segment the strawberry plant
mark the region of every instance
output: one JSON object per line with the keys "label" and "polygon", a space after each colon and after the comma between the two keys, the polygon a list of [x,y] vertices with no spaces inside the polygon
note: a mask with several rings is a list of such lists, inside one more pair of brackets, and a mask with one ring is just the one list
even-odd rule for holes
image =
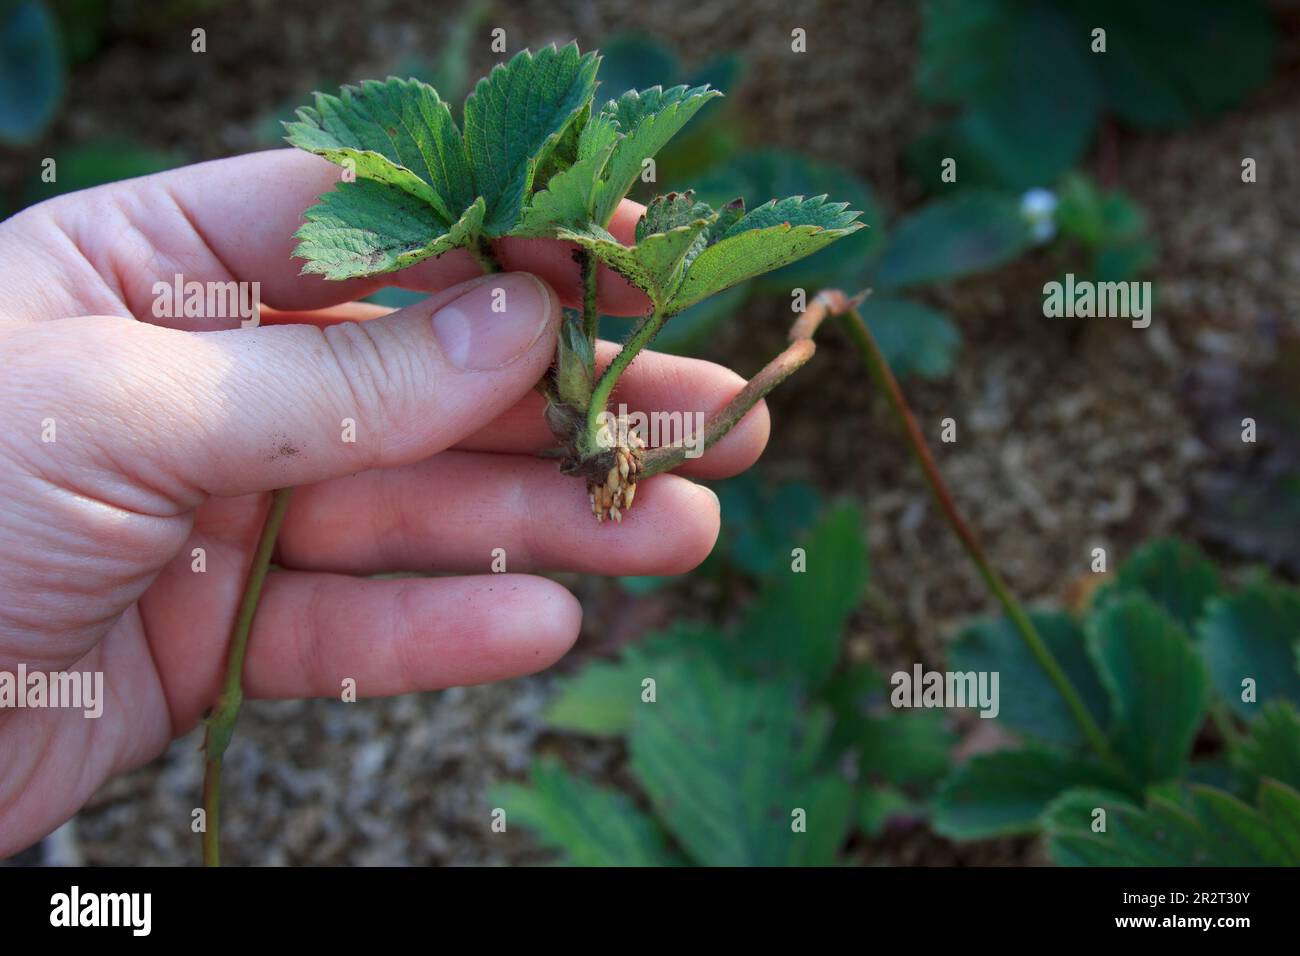
{"label": "strawberry plant", "polygon": [[[584,308],[565,322],[554,367],[540,386],[548,399],[547,420],[558,442],[563,471],[584,478],[596,518],[620,520],[633,501],[637,481],[680,464],[686,449],[679,447],[644,448],[640,438],[612,420],[606,409],[621,374],[673,316],[724,289],[807,256],[863,227],[856,213],[824,196],[774,199],[748,211],[740,200],[715,208],[686,192],[654,197],[636,227],[636,244],[626,247],[606,230],[616,210],[649,161],[717,92],[706,86],[631,90],[599,107],[594,100],[599,57],[570,46],[522,52],[481,80],[464,103],[463,133],[435,89],[417,81],[369,82],[318,98],[287,126],[289,142],[356,172],[307,212],[296,254],[307,261],[303,272],[345,280],[391,272],[456,248],[466,249],[490,272],[498,269],[491,241],[508,236],[557,239],[575,243],[584,287]],[[598,263],[603,263],[643,291],[652,305],[608,368],[598,375],[594,365]],[[705,447],[720,439],[762,395],[793,369],[785,362],[708,423]]]}
{"label": "strawberry plant", "polygon": [[1002,683],[1001,724],[1025,740],[1022,747],[980,755],[955,770],[945,783],[936,803],[935,827],[957,840],[1045,832],[1051,856],[1060,863],[1111,865],[1300,865],[1300,590],[1256,576],[1235,592],[1224,589],[1215,566],[1193,546],[1167,538],[1142,547],[1097,594],[1082,623],[1063,612],[1036,611],[1035,622],[1096,720],[1108,729],[1103,750],[1091,752],[1077,724],[1004,619],[975,622],[962,631],[949,657],[953,668],[1000,670]]}

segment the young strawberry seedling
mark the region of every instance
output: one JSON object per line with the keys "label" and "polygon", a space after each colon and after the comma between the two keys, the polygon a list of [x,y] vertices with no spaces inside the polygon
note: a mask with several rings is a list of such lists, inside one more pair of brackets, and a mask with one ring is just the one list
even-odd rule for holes
{"label": "young strawberry seedling", "polygon": [[[774,199],[748,212],[740,199],[717,209],[677,191],[652,199],[636,227],[635,245],[625,246],[607,231],[618,206],[661,148],[718,92],[705,86],[629,91],[601,106],[594,101],[599,56],[570,46],[522,52],[481,80],[465,102],[463,133],[435,89],[417,81],[393,79],[345,88],[339,97],[321,94],[287,126],[289,143],[345,166],[351,174],[307,213],[296,254],[307,261],[303,272],[338,280],[386,274],[459,247],[468,250],[488,272],[498,269],[491,242],[506,236],[572,241],[584,292],[582,311],[565,317],[555,361],[539,388],[547,398],[546,416],[564,472],[584,478],[595,518],[620,520],[633,503],[637,481],[680,464],[687,451],[683,446],[651,447],[607,410],[619,377],[673,316],[716,293],[816,252],[862,227],[857,213],[824,197]],[[597,263],[603,263],[644,292],[652,305],[609,366],[597,376],[594,360],[598,322]],[[719,440],[761,397],[797,366],[787,354],[706,424],[705,448]]]}

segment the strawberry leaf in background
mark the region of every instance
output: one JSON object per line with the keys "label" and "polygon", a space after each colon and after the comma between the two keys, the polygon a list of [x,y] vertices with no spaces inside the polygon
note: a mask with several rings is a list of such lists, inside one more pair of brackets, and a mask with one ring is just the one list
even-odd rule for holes
{"label": "strawberry leaf in background", "polygon": [[[1141,809],[1125,799],[1104,793],[1072,791],[1053,804],[1046,813],[1050,856],[1061,865],[1124,866],[1300,866],[1300,793],[1275,781],[1263,782],[1256,807],[1215,788],[1197,785],[1188,788],[1183,803],[1159,795]],[[1093,831],[1097,809],[1105,810],[1105,831]]]}
{"label": "strawberry leaf in background", "polygon": [[1194,628],[1209,600],[1220,592],[1219,575],[1214,565],[1199,548],[1187,542],[1171,538],[1161,538],[1145,543],[1119,567],[1115,580],[1104,585],[1094,599],[1098,608],[1114,598],[1135,592],[1144,594],[1170,614],[1189,635],[1194,633]]}
{"label": "strawberry leaf in background", "polygon": [[1251,724],[1250,734],[1233,746],[1231,762],[1244,781],[1247,792],[1253,792],[1261,779],[1272,778],[1300,789],[1300,712],[1290,701],[1274,700],[1263,705],[1259,715]]}
{"label": "strawberry leaf in background", "polygon": [[623,793],[593,785],[568,773],[554,761],[542,760],[533,764],[529,786],[502,784],[493,787],[489,796],[492,803],[506,811],[506,827],[517,821],[531,829],[544,846],[562,852],[561,863],[581,866],[679,866],[683,861],[668,849],[665,836],[654,820],[647,816]]}
{"label": "strawberry leaf in background", "polygon": [[932,202],[894,224],[889,242],[883,253],[876,275],[878,285],[889,290],[925,282],[948,281],[999,266],[1015,258],[1031,245],[1031,237],[1017,200],[992,193],[972,192]]}
{"label": "strawberry leaf in background", "polygon": [[[631,770],[647,794],[658,817],[697,864],[720,866],[828,865],[834,862],[854,816],[854,790],[839,774],[820,769],[828,722],[800,710],[793,686],[778,682],[744,682],[712,662],[664,662],[657,672],[658,703],[638,709],[629,741]],[[805,815],[806,832],[797,832],[792,824],[799,810]]]}
{"label": "strawberry leaf in background", "polygon": [[946,314],[916,301],[885,296],[871,296],[861,305],[860,311],[879,347],[894,374],[901,378],[911,376],[929,379],[941,378],[950,372],[961,339],[960,332]]}
{"label": "strawberry leaf in background", "polygon": [[[1009,620],[1003,617],[973,621],[962,630],[948,657],[953,668],[959,671],[999,671],[1000,712],[997,719],[1009,728],[1030,738],[1065,747],[1078,747],[1086,742],[1064,701]],[[1082,628],[1067,613],[1032,610],[1030,619],[1097,722],[1104,724],[1108,708],[1106,694],[1089,657]]]}
{"label": "strawberry leaf in background", "polygon": [[1193,740],[1207,709],[1210,679],[1188,636],[1169,614],[1145,596],[1135,594],[1114,600],[1090,617],[1087,628],[1088,649],[1112,704],[1112,742],[1119,758],[1135,781],[1144,786],[1171,780],[1185,769]]}
{"label": "strawberry leaf in background", "polygon": [[941,788],[934,805],[934,825],[937,832],[955,839],[980,839],[1034,832],[1044,811],[1066,790],[1077,787],[1119,790],[1122,786],[1111,773],[1089,762],[1041,749],[999,751],[976,756],[957,768]]}
{"label": "strawberry leaf in background", "polygon": [[[1217,598],[1210,603],[1198,626],[1199,638],[1218,692],[1233,711],[1248,719],[1258,714],[1263,703],[1281,699],[1300,707],[1300,675],[1297,671],[1297,653],[1300,648],[1300,589],[1258,580],[1232,596]],[[1255,702],[1243,701],[1243,680],[1254,680]]]}

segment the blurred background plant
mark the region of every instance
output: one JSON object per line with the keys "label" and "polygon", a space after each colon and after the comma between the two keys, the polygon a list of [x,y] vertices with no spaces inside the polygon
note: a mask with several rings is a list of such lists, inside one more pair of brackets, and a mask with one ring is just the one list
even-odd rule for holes
{"label": "blurred background plant", "polygon": [[[1300,92],[1300,10],[1286,0],[947,0],[841,3],[594,0],[472,0],[445,14],[417,0],[0,0],[0,214],[73,190],[282,142],[280,122],[313,90],[389,73],[426,79],[454,104],[493,61],[487,31],[505,27],[509,50],[572,38],[603,53],[603,92],[704,81],[726,91],[662,154],[642,196],[692,186],[708,202],[827,192],[862,210],[870,228],[818,255],[677,316],[655,345],[756,371],[788,328],[795,290],[874,288],[862,311],[930,436],[950,417],[960,438],[935,450],[956,499],[1069,673],[1116,752],[1112,764],[1088,756],[1054,692],[1001,619],[933,506],[894,426],[835,329],[822,333],[817,359],[773,397],[773,446],[755,473],[717,485],[725,520],[715,553],[691,576],[608,581],[560,575],[584,601],[584,637],[560,674],[342,709],[332,701],[250,704],[229,769],[232,801],[251,810],[231,828],[232,862],[1084,863],[1294,862],[1299,760],[1296,589],[1300,566],[1299,220],[1295,101]],[[179,741],[164,760],[109,786],[79,820],[81,852],[92,862],[188,862],[194,741]],[[1066,273],[1103,280],[1152,278],[1159,298],[1156,322],[1141,334],[1100,321],[1043,319],[1041,287]],[[1001,717],[889,707],[887,675],[915,664],[1001,671]],[[1093,574],[1086,559],[1096,541],[1133,556],[1112,574]],[[419,297],[394,286],[373,298],[396,308]],[[791,55],[791,28],[806,28],[810,54]],[[1257,677],[1257,703],[1240,701],[1242,675]],[[1259,161],[1259,183],[1241,182],[1245,156]],[[208,53],[191,53],[193,28],[207,29]],[[1241,442],[1245,416],[1259,420],[1259,441]],[[490,830],[492,808],[507,809],[507,834]],[[791,807],[806,810],[806,833],[792,832]],[[1096,809],[1106,809],[1109,837],[1092,832]],[[642,703],[644,678],[654,677],[657,704]],[[627,323],[606,317],[605,337],[620,337]],[[792,571],[793,549],[802,547],[808,571]],[[1090,50],[1102,26],[1107,52]]]}

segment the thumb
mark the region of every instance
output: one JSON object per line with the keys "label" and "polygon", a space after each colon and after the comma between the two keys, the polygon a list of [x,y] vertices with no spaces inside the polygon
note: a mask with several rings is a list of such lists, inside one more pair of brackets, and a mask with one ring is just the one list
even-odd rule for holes
{"label": "thumb", "polygon": [[480,277],[384,317],[327,326],[287,325],[202,333],[183,332],[135,323],[112,326],[116,343],[106,345],[96,373],[76,388],[101,386],[104,393],[80,396],[86,407],[131,412],[106,416],[118,426],[90,440],[111,443],[112,460],[148,467],[146,485],[179,503],[194,504],[201,494],[230,496],[310,483],[377,467],[398,465],[428,457],[489,423],[523,397],[543,375],[553,358],[560,307],[554,292],[541,280],[524,272]]}

